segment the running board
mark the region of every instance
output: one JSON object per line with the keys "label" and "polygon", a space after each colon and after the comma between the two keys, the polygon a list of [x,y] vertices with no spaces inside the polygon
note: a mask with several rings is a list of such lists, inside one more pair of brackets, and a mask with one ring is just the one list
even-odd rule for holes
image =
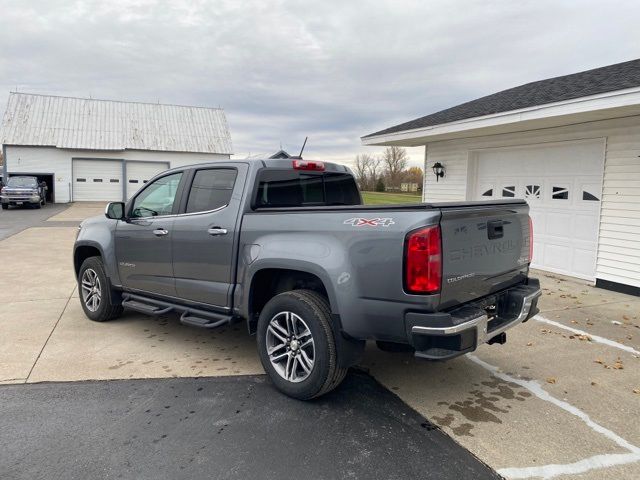
{"label": "running board", "polygon": [[180,322],[186,325],[209,329],[214,328],[228,324],[233,320],[233,316],[203,310],[176,304],[128,293],[123,294],[122,306],[139,312],[144,314],[157,316],[172,312],[181,313]]}
{"label": "running board", "polygon": [[199,316],[192,311],[185,311],[180,318],[180,322],[185,325],[195,326],[201,328],[215,328],[230,323],[233,317],[221,315],[214,317],[207,315],[207,317]]}
{"label": "running board", "polygon": [[158,316],[170,312],[174,308],[170,306],[163,308],[159,306],[145,303],[137,300],[126,299],[122,301],[122,306],[139,312],[145,314]]}

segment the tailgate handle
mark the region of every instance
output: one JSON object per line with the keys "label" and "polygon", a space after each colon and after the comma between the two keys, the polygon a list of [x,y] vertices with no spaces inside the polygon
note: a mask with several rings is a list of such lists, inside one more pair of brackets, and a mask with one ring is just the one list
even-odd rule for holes
{"label": "tailgate handle", "polygon": [[489,239],[498,239],[503,237],[504,233],[503,224],[503,220],[496,220],[487,222],[487,231]]}

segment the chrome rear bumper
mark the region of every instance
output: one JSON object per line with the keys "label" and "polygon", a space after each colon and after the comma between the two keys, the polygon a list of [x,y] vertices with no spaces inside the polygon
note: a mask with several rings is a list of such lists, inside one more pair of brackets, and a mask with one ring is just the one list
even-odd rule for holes
{"label": "chrome rear bumper", "polygon": [[[475,350],[479,345],[488,342],[502,334],[507,330],[529,319],[538,312],[537,302],[541,294],[539,283],[531,279],[529,285],[521,285],[495,295],[496,314],[492,314],[491,320],[485,309],[478,304],[470,304],[448,313],[450,317],[449,325],[429,325],[429,315],[425,315],[421,322],[415,314],[410,328],[411,342],[416,350],[416,356],[429,359],[448,359]],[[442,323],[442,313],[437,318]]]}

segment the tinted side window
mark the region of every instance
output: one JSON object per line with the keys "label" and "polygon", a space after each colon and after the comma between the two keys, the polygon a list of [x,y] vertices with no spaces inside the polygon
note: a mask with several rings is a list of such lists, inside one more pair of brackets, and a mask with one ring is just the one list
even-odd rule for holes
{"label": "tinted side window", "polygon": [[172,212],[178,187],[183,173],[181,172],[159,178],[142,191],[135,199],[132,209],[131,216],[135,218],[148,217],[171,214]]}
{"label": "tinted side window", "polygon": [[213,210],[228,205],[230,200],[237,173],[236,169],[219,169],[197,170],[189,194],[187,204],[186,213],[192,213]]}

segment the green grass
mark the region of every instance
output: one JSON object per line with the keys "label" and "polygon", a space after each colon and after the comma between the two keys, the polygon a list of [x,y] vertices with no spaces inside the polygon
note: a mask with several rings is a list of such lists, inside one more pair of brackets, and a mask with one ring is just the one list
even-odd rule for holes
{"label": "green grass", "polygon": [[415,203],[420,203],[422,200],[421,195],[405,193],[370,192],[361,192],[362,194],[363,200],[366,205],[387,205],[392,204]]}

